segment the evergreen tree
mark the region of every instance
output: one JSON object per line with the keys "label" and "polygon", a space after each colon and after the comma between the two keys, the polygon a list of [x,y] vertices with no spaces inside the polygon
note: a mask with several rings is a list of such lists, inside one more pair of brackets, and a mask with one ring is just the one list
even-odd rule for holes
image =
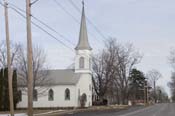
{"label": "evergreen tree", "polygon": [[0,72],[0,111],[2,111],[3,107],[2,108],[3,95],[3,69],[1,69]]}
{"label": "evergreen tree", "polygon": [[9,109],[9,93],[8,80],[8,68],[5,68],[4,71],[4,91],[3,92],[4,94],[3,99],[4,97],[3,103],[4,107],[4,111],[8,111]]}
{"label": "evergreen tree", "polygon": [[17,71],[15,69],[13,72],[13,91],[14,103],[14,107],[16,110],[16,106],[19,100],[17,86]]}
{"label": "evergreen tree", "polygon": [[[8,111],[10,108],[9,96],[8,81],[8,68],[4,68],[6,69],[1,69],[0,72],[0,111]],[[13,89],[14,103],[14,107],[16,110],[16,106],[19,100],[17,86],[17,72],[15,69],[13,72],[13,80],[12,85],[13,83]]]}
{"label": "evergreen tree", "polygon": [[136,69],[132,69],[130,79],[129,78],[130,82],[130,92],[133,94],[131,95],[133,98],[133,100],[140,99],[144,100],[143,99],[144,93],[143,88],[144,90],[145,77],[143,73],[143,72],[140,71]]}

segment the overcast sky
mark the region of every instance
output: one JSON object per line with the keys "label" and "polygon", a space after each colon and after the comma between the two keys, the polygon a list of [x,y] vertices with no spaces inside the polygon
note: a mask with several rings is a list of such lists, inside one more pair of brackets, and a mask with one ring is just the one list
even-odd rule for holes
{"label": "overcast sky", "polygon": [[[130,42],[134,44],[135,48],[139,50],[144,56],[141,63],[137,67],[145,73],[151,69],[155,69],[159,70],[163,74],[163,78],[159,80],[158,84],[164,86],[168,92],[167,82],[170,80],[171,71],[171,67],[168,63],[168,56],[171,49],[175,47],[175,6],[175,0],[85,0],[85,7],[86,15],[91,22],[97,26],[97,27],[106,38],[112,37],[117,38],[119,42],[123,43]],[[61,3],[62,8],[52,0],[41,0],[32,6],[32,15],[38,18],[53,28],[61,34],[70,41],[73,45],[68,43],[67,41],[62,38],[56,33],[49,30],[45,27],[41,26],[60,40],[73,49],[78,41],[80,23],[80,12],[77,11],[71,3],[71,1],[81,10],[81,0],[56,0],[60,5]],[[47,60],[50,67],[54,69],[63,68],[67,67],[73,63],[75,54],[70,49],[65,47],[57,41],[55,40],[39,29],[33,26],[32,29],[33,40],[33,44],[41,46],[46,51],[47,55]],[[26,30],[25,19],[12,10],[10,8],[9,12],[10,32],[11,41],[16,42],[20,42],[26,46]],[[87,22],[89,39],[91,45],[95,53],[103,48],[103,41],[104,37],[98,33],[93,27],[91,23]],[[1,5],[0,10],[0,39],[4,39],[5,35],[3,9]],[[8,0],[12,3],[21,8],[25,10],[25,0]],[[38,24],[39,24],[36,20],[32,20]]]}

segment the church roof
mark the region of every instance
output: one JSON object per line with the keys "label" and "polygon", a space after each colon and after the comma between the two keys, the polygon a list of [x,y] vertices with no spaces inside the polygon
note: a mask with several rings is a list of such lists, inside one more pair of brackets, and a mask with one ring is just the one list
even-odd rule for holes
{"label": "church roof", "polygon": [[84,2],[83,5],[82,12],[81,23],[79,36],[79,40],[77,45],[75,49],[78,50],[91,50],[92,49],[89,44],[88,39],[87,31],[85,15],[84,6]]}
{"label": "church roof", "polygon": [[[80,72],[79,74],[74,72],[74,69],[59,69],[55,70],[49,70],[43,71],[47,73],[44,77],[46,79],[42,82],[39,82],[39,85],[36,82],[36,86],[46,86],[59,85],[76,85],[78,82],[80,78],[80,74],[81,76]],[[26,87],[27,85],[26,78],[25,80],[23,76],[22,78],[19,74],[18,76],[18,86],[22,87]],[[43,79],[42,77],[41,79]]]}
{"label": "church roof", "polygon": [[50,70],[49,69],[48,74],[47,76],[50,81],[50,84],[53,85],[73,85],[77,84],[80,78],[80,74],[76,74],[74,71],[74,69],[66,69],[64,70]]}

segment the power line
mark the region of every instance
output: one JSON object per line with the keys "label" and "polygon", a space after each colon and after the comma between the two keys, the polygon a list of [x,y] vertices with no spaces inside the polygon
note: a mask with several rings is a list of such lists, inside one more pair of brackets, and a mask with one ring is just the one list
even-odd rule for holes
{"label": "power line", "polygon": [[[65,40],[74,46],[75,46],[74,43],[73,43],[66,38],[61,34],[45,23],[36,17],[32,15],[31,14],[32,17],[43,25],[50,29],[52,31],[56,33],[62,38],[64,38],[64,40]],[[26,18],[21,12],[24,12],[24,13],[26,12],[22,9],[11,3],[8,4],[12,6],[14,6],[12,7],[8,7],[11,8],[20,15],[24,18]],[[32,21],[32,24],[35,25],[35,26],[43,31],[53,38],[55,39],[56,37],[51,34],[44,29],[40,26]],[[63,41],[58,40],[61,42]],[[13,7],[15,7],[14,9]],[[22,11],[20,12],[18,11]],[[79,22],[78,24],[80,24]],[[91,34],[92,36],[92,33]]]}
{"label": "power line", "polygon": [[98,27],[94,25],[91,20],[87,17],[87,20],[94,28],[104,39],[103,38],[103,42],[106,38],[102,32],[97,28]]}
{"label": "power line", "polygon": [[[53,0],[57,6],[58,6],[67,14],[78,24],[80,24],[80,23],[70,12],[66,10],[67,9],[56,0]],[[93,36],[93,34],[91,32],[90,34]],[[93,41],[93,43],[94,43],[94,42]]]}
{"label": "power line", "polygon": [[[57,5],[67,14],[72,17],[75,22],[79,24],[81,23],[70,13],[70,12],[66,10],[66,8],[59,3],[58,4],[57,0],[53,0],[56,4]],[[89,33],[92,37],[96,38],[94,34],[90,32]],[[94,40],[93,43],[95,44]],[[79,11],[80,13],[82,12],[80,11]],[[97,46],[99,45],[97,44],[96,44]],[[77,10],[78,10],[78,9],[77,8]],[[101,40],[100,39],[100,41],[101,41]]]}
{"label": "power line", "polygon": [[50,36],[54,39],[56,40],[63,45],[73,51],[73,49],[72,48],[68,46],[64,43],[58,39],[53,35],[44,29],[40,26],[33,22],[31,23],[37,27]]}
{"label": "power line", "polygon": [[[47,31],[37,24],[33,22],[31,22],[32,24],[47,34],[54,39],[60,43],[64,46],[68,48],[72,51],[73,51],[73,49],[65,44],[65,43],[61,41],[53,35]],[[27,17],[24,15],[16,9],[12,7],[7,7],[10,8],[22,17],[25,18]],[[4,5],[0,2],[0,3],[3,7]]]}
{"label": "power line", "polygon": [[[89,24],[93,25],[92,26],[95,30],[103,39],[104,42],[106,39],[105,35],[99,30],[101,29],[97,29],[99,28],[86,16],[87,20],[89,23]],[[80,10],[72,0],[68,0],[73,7],[80,13],[82,12]],[[85,6],[86,6],[86,5],[85,4]]]}
{"label": "power line", "polygon": [[58,0],[53,0],[56,4],[57,5],[65,12],[73,18],[75,22],[77,22],[79,25],[79,20],[78,20],[69,12],[58,2],[56,1]]}
{"label": "power line", "polygon": [[29,4],[32,5],[38,2],[40,0],[36,0],[31,3]]}
{"label": "power line", "polygon": [[[59,40],[54,36],[48,32],[40,26],[32,21],[31,22],[32,24],[47,34],[60,43],[71,50],[73,52],[74,52],[73,49],[68,46],[61,41]],[[26,16],[22,14],[22,13],[18,11],[19,9],[18,10],[12,7],[7,7],[9,8],[16,12],[16,13],[25,19],[26,19]],[[0,1],[0,5],[5,6],[1,3]],[[90,56],[94,57],[91,55],[90,55]],[[22,9],[21,8],[21,10],[22,10]],[[89,57],[89,56],[88,55],[88,57]]]}
{"label": "power line", "polygon": [[[56,40],[63,45],[68,48],[73,52],[75,51],[70,47],[65,44],[61,41],[59,40],[54,36],[48,32],[40,26],[35,23],[31,21],[32,24],[43,31],[44,32],[50,36],[54,39]],[[13,10],[18,14],[24,18],[26,18],[26,16],[25,16],[17,10],[15,8],[11,7],[8,8],[11,8]],[[91,56],[92,56],[92,55],[91,54]]]}
{"label": "power line", "polygon": [[68,0],[76,10],[80,13],[81,13],[80,9],[76,6],[72,0]]}
{"label": "power line", "polygon": [[[47,34],[51,37],[60,43],[64,46],[70,49],[71,51],[74,52],[74,50],[73,49],[65,44],[67,45],[58,39],[50,33],[44,29],[40,26],[32,21],[31,21],[32,24]],[[17,11],[20,10],[20,11],[25,12],[23,10],[17,7],[15,9],[14,7],[10,7],[8,6],[8,8],[12,9],[13,11],[15,11],[17,14],[26,19],[26,16],[22,14],[21,12]],[[4,4],[0,1],[0,4],[1,6],[4,6]],[[93,57],[92,55],[89,55]],[[14,4],[13,6],[15,6]],[[12,5],[12,4],[10,3]],[[17,10],[17,9],[19,9]],[[88,57],[90,57],[88,56]],[[98,59],[97,59],[98,60]]]}
{"label": "power line", "polygon": [[[73,52],[75,51],[70,47],[65,44],[61,41],[57,39],[57,38],[47,31],[37,24],[32,21],[31,22],[32,24],[47,34],[60,43],[64,46],[70,49],[72,53]],[[18,10],[14,8],[12,7],[7,7],[10,8],[22,17],[26,19],[26,16],[22,14],[22,13],[18,11],[19,10],[23,12],[23,10],[19,8],[19,9]],[[0,0],[0,5],[4,6],[5,5],[1,3],[1,2]],[[90,56],[93,57],[91,54]],[[88,57],[89,57],[89,56],[85,55]],[[96,60],[100,61],[97,59],[96,59]]]}
{"label": "power line", "polygon": [[33,18],[48,28],[59,35],[60,37],[66,40],[66,41],[74,46],[74,43],[69,40],[63,36],[63,35],[59,33],[51,27],[42,21],[37,18],[33,16],[32,15]]}
{"label": "power line", "polygon": [[[31,17],[40,23],[45,26],[52,31],[56,33],[62,38],[72,45],[75,46],[73,42],[72,42],[61,34],[57,31],[44,22],[39,19],[33,15],[31,15]],[[9,4],[22,12],[24,12],[24,13],[26,12],[22,9],[11,3],[9,3]]]}
{"label": "power line", "polygon": [[[61,38],[65,38],[63,39],[65,40],[74,46],[75,46],[73,43],[66,38],[51,27],[42,21],[35,17],[36,16],[31,15],[33,18],[48,28],[59,35]],[[73,51],[72,48],[71,48],[65,44],[61,41],[57,39],[57,38],[47,31],[37,24],[32,21],[32,24],[38,28],[43,31],[47,34],[61,43],[65,45],[64,46],[68,47],[69,48]],[[24,18],[26,18],[23,14],[18,11],[20,11],[25,13],[26,12],[22,9],[11,3],[8,4],[12,6],[14,6],[12,7],[11,6],[12,9]],[[14,8],[13,7],[16,7]]]}

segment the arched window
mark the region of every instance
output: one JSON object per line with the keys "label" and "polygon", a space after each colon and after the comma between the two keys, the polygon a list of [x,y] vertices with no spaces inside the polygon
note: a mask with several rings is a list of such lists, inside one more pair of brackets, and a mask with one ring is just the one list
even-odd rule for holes
{"label": "arched window", "polygon": [[92,60],[93,59],[89,58],[89,67],[90,71],[92,67]]}
{"label": "arched window", "polygon": [[36,89],[34,89],[33,94],[33,101],[37,101],[38,99],[38,93]]}
{"label": "arched window", "polygon": [[89,91],[93,90],[92,89],[91,83],[89,86]]}
{"label": "arched window", "polygon": [[48,99],[49,101],[53,101],[54,99],[54,92],[51,88],[48,93]]}
{"label": "arched window", "polygon": [[81,107],[85,107],[86,106],[87,98],[86,94],[84,94],[86,93],[82,94],[80,101]]}
{"label": "arched window", "polygon": [[80,89],[78,89],[78,100],[80,100]]}
{"label": "arched window", "polygon": [[83,99],[86,103],[87,99],[87,96],[84,92],[81,97],[82,97],[82,101]]}
{"label": "arched window", "polygon": [[22,101],[22,91],[20,90],[18,91],[19,101]]}
{"label": "arched window", "polygon": [[79,62],[79,68],[84,68],[84,57],[80,57]]}
{"label": "arched window", "polygon": [[67,88],[65,91],[65,100],[70,100],[70,90]]}

